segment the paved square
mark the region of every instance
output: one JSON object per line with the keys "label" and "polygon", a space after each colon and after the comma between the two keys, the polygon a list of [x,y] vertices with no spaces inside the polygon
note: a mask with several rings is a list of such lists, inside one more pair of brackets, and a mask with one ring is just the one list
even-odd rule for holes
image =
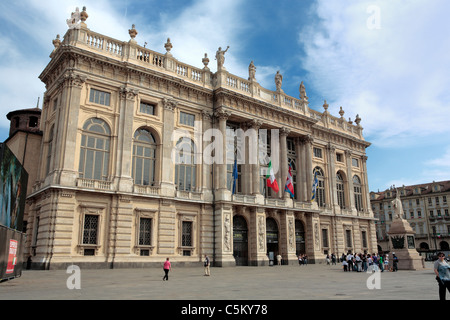
{"label": "paved square", "polygon": [[[80,289],[69,289],[68,285],[76,283],[70,279],[76,273],[68,273],[64,270],[37,271],[24,269],[22,277],[6,282],[0,283],[0,300],[30,300],[34,299],[49,300],[138,300],[142,299],[151,300],[393,300],[438,300],[438,288],[432,268],[432,263],[427,262],[425,270],[413,271],[384,272],[379,274],[379,278],[370,273],[343,272],[340,265],[311,264],[307,266],[238,267],[222,268],[211,268],[211,277],[203,276],[203,268],[200,263],[198,268],[177,267],[174,261],[172,270],[169,274],[169,281],[162,281],[163,273],[162,268],[134,269],[80,269]],[[450,301],[450,293],[446,296]],[[373,289],[368,289],[368,283]]]}

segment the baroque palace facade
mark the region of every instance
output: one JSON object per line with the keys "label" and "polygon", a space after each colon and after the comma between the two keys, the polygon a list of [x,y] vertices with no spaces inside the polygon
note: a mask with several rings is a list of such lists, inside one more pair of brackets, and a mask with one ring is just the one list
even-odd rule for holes
{"label": "baroque palace facade", "polygon": [[[299,99],[284,95],[280,74],[276,76],[276,91],[268,90],[257,84],[253,62],[249,66],[249,79],[244,79],[231,74],[224,67],[225,50],[217,50],[217,73],[210,72],[207,54],[202,60],[204,67],[198,68],[179,62],[170,52],[172,45],[168,38],[164,55],[138,45],[135,39],[138,31],[132,26],[129,41],[119,41],[92,31],[86,25],[87,13],[83,7],[80,24],[70,26],[63,39],[55,38],[50,62],[39,76],[46,86],[40,124],[43,135],[36,181],[28,197],[27,230],[27,253],[31,256],[33,268],[63,268],[70,264],[95,267],[127,267],[158,266],[168,257],[178,265],[196,265],[208,254],[215,266],[268,265],[270,254],[281,255],[283,263],[297,263],[298,254],[306,254],[312,263],[323,261],[326,253],[373,252],[377,249],[375,223],[370,203],[365,150],[370,144],[364,140],[359,116],[355,121],[344,120],[342,108],[339,117],[331,116],[325,101],[323,113],[310,109],[302,82]],[[279,164],[275,173],[280,189],[277,193],[265,186],[269,155],[272,164]],[[295,193],[292,198],[283,190],[290,167]],[[317,197],[311,202],[313,174],[318,171]],[[256,147],[257,161],[250,161],[250,153]],[[235,174],[233,161],[238,153],[240,160]]]}

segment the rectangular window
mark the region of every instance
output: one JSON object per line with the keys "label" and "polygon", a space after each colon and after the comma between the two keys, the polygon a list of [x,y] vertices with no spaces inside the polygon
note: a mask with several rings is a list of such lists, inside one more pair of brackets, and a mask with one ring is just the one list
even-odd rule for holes
{"label": "rectangular window", "polygon": [[180,111],[180,124],[188,125],[194,127],[195,115],[187,113]]}
{"label": "rectangular window", "polygon": [[314,147],[313,150],[314,157],[321,158],[322,158],[322,149]]}
{"label": "rectangular window", "polygon": [[329,247],[328,242],[328,230],[326,229],[322,229],[322,244],[324,248],[325,248]]}
{"label": "rectangular window", "polygon": [[152,219],[148,218],[140,218],[139,240],[139,245],[151,245],[151,225]]}
{"label": "rectangular window", "polygon": [[421,212],[422,211],[418,211],[417,213],[419,219],[420,218],[422,217]]}
{"label": "rectangular window", "polygon": [[192,222],[187,221],[183,221],[182,224],[182,243],[181,245],[185,247],[191,247],[192,245]]}
{"label": "rectangular window", "polygon": [[155,106],[151,104],[145,102],[141,102],[140,105],[140,112],[143,113],[151,115],[155,115]]}
{"label": "rectangular window", "polygon": [[367,242],[367,236],[366,231],[362,231],[362,235],[361,233],[362,239],[362,244],[363,248],[367,248],[368,247]]}
{"label": "rectangular window", "polygon": [[357,167],[359,167],[359,163],[358,159],[354,158],[352,158],[352,166]]}
{"label": "rectangular window", "polygon": [[347,248],[351,248],[352,247],[352,243],[351,230],[346,230],[346,244]]}
{"label": "rectangular window", "polygon": [[97,215],[85,215],[84,219],[83,240],[83,244],[97,244],[98,228],[98,224],[99,216]]}
{"label": "rectangular window", "polygon": [[343,155],[339,153],[336,153],[336,161],[339,162],[343,162]]}
{"label": "rectangular window", "polygon": [[94,89],[90,89],[90,96],[89,101],[95,103],[107,106],[110,106],[110,93]]}

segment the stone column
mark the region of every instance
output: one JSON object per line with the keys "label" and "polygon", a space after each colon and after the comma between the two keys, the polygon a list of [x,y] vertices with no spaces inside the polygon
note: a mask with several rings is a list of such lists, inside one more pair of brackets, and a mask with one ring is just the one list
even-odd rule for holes
{"label": "stone column", "polygon": [[305,164],[306,173],[305,171],[306,181],[306,187],[307,201],[311,201],[310,200],[312,196],[311,192],[312,192],[313,175],[312,158],[312,145],[314,138],[310,135],[309,135],[305,137],[304,142]]}
{"label": "stone column", "polygon": [[59,156],[60,158],[54,163],[60,163],[59,168],[55,167],[56,170],[60,169],[59,184],[69,186],[75,186],[78,175],[78,168],[75,167],[75,163],[74,150],[76,150],[76,141],[78,129],[78,121],[79,117],[82,87],[86,80],[85,76],[79,75],[72,72],[64,76],[64,85],[61,104],[61,116],[59,120],[66,125],[60,129],[54,139],[56,139],[55,154],[55,158]]}
{"label": "stone column", "polygon": [[348,189],[348,193],[350,209],[353,215],[357,215],[357,211],[355,205],[354,190],[353,183],[352,162],[352,152],[349,150],[345,150],[345,154],[347,167],[347,173]]}
{"label": "stone column", "polygon": [[175,145],[176,141],[172,141],[172,134],[174,131],[175,116],[177,104],[177,102],[173,99],[164,98],[162,102],[163,106],[163,119],[164,123],[162,137],[162,142],[161,185],[161,195],[166,196],[175,196],[174,173],[174,167],[175,165],[172,160],[172,152]]}
{"label": "stone column", "polygon": [[[205,158],[203,158],[201,162],[202,164],[202,190],[205,201],[212,201],[212,176],[213,178],[212,171],[212,166],[208,161],[204,161]],[[212,125],[212,115],[208,112],[204,110],[202,113],[202,134],[201,140],[205,136],[205,132],[211,129]],[[205,149],[209,151],[208,146],[213,142],[209,141],[204,141],[203,144],[202,156],[205,157],[210,157],[210,154],[205,154]]]}
{"label": "stone column", "polygon": [[233,222],[232,218],[233,214],[232,206],[228,204],[217,204],[215,210],[215,230],[216,252],[216,265],[221,267],[230,266],[235,266],[236,262],[233,256]]}
{"label": "stone column", "polygon": [[253,152],[256,152],[256,163],[251,165],[252,178],[251,182],[252,186],[252,194],[256,196],[261,195],[260,184],[260,178],[261,172],[260,174],[259,143],[259,136],[258,131],[260,128],[262,124],[263,123],[255,119],[254,119],[248,123],[248,127],[256,131],[258,139],[257,140],[257,145],[255,146],[250,146],[253,148]]}
{"label": "stone column", "polygon": [[306,242],[307,246],[306,249],[306,253],[310,262],[313,263],[317,260],[318,262],[323,256],[323,252],[321,251],[320,238],[320,218],[318,213],[313,213],[306,215],[306,228],[307,232],[306,236],[307,240]]}
{"label": "stone column", "polygon": [[251,246],[249,249],[249,265],[255,266],[259,266],[268,265],[269,261],[267,256],[266,241],[266,216],[264,208],[260,207],[255,207],[251,209],[250,217],[249,235],[251,238]]}
{"label": "stone column", "polygon": [[363,189],[362,191],[365,196],[365,199],[364,208],[368,208],[364,211],[366,212],[371,216],[373,216],[372,207],[371,209],[370,200],[370,192],[368,178],[367,165],[367,161],[368,157],[363,155],[362,160],[362,165],[364,181],[363,184]]}
{"label": "stone column", "polygon": [[336,212],[340,211],[340,208],[337,200],[336,173],[335,160],[336,156],[335,152],[335,148],[332,144],[328,144],[327,148],[328,158],[329,176],[330,174],[329,181],[329,187],[331,198],[331,204],[334,210],[334,212]]}
{"label": "stone column", "polygon": [[118,136],[117,151],[116,174],[117,179],[116,183],[119,191],[132,192],[133,190],[133,180],[131,176],[131,168],[132,162],[129,160],[132,159],[133,123],[135,102],[138,90],[125,87],[122,87],[120,93],[120,103],[119,126],[117,132]]}
{"label": "stone column", "polygon": [[297,189],[296,200],[304,202],[309,201],[307,200],[306,177],[306,168],[305,170],[306,164],[304,150],[301,138],[294,138],[296,154],[297,162]]}
{"label": "stone column", "polygon": [[288,193],[284,191],[285,187],[286,180],[288,173],[287,147],[287,137],[291,131],[287,128],[283,127],[280,131],[280,155],[279,159],[280,163],[281,174],[279,174],[280,178],[278,183],[279,187],[279,193],[278,193],[280,198],[290,198],[289,193]]}
{"label": "stone column", "polygon": [[226,149],[227,143],[226,128],[226,124],[227,120],[230,115],[230,113],[220,108],[215,114],[219,121],[219,129],[222,136],[223,142],[222,146],[223,146],[221,163],[218,164],[219,184],[219,189],[227,189],[227,158]]}
{"label": "stone column", "polygon": [[295,228],[295,222],[294,215],[292,211],[285,211],[279,213],[280,219],[280,233],[281,231],[280,240],[280,245],[279,247],[282,258],[284,264],[297,264],[298,260],[296,256]]}

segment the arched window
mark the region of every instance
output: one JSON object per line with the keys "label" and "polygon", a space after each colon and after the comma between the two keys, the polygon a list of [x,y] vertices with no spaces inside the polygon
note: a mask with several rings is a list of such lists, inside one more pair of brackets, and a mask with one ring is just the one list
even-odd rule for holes
{"label": "arched window", "polygon": [[148,130],[144,129],[139,129],[134,133],[133,148],[133,152],[132,175],[135,184],[142,185],[153,185],[155,181],[155,173],[156,151],[156,141],[154,137]]}
{"label": "arched window", "polygon": [[196,176],[195,153],[195,145],[193,141],[186,137],[184,137],[179,139],[176,145],[175,170],[175,183],[179,191],[191,191],[195,190],[196,184]]}
{"label": "arched window", "polygon": [[356,175],[354,176],[353,177],[354,196],[355,200],[355,207],[357,211],[361,211],[363,210],[362,195],[362,189],[361,182],[360,178]]}
{"label": "arched window", "polygon": [[[314,172],[314,174],[317,178],[318,182],[317,183],[316,194],[315,198],[317,202],[319,207],[325,207],[325,180],[323,171],[320,167],[316,167],[313,172]],[[316,173],[318,174],[316,176],[315,172]]]}
{"label": "arched window", "polygon": [[79,174],[80,178],[100,180],[107,180],[109,167],[110,135],[110,128],[106,122],[98,118],[91,118],[84,123],[81,143],[79,167]]}
{"label": "arched window", "polygon": [[344,184],[344,180],[341,173],[339,171],[336,175],[336,182],[337,196],[337,200],[339,205],[341,209],[344,209],[345,207],[345,199]]}

